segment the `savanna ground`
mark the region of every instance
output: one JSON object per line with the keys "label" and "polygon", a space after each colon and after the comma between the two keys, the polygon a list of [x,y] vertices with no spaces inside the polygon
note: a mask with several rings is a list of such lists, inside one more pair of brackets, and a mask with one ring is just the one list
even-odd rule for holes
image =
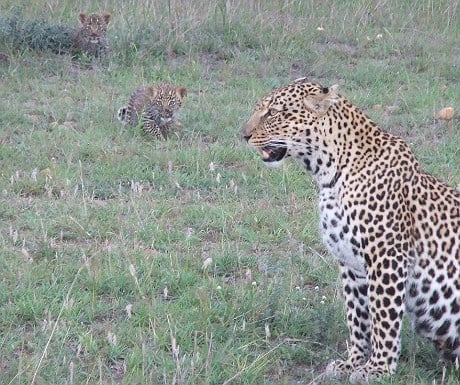
{"label": "savanna ground", "polygon": [[[0,384],[329,384],[320,374],[328,361],[345,353],[347,333],[336,266],[319,241],[315,185],[295,163],[270,171],[243,142],[238,132],[260,98],[272,89],[304,75],[327,86],[340,82],[342,92],[386,129],[405,137],[427,170],[456,186],[460,181],[460,132],[457,118],[447,123],[435,120],[436,111],[448,105],[460,109],[460,9],[458,0],[394,1],[345,0],[279,1],[233,0],[225,1],[78,1],[3,0],[0,6],[1,23],[14,15],[24,26],[31,20],[75,26],[80,11],[106,11],[113,14],[108,34],[114,55],[100,62],[29,49],[0,24],[0,188]],[[154,82],[169,82],[189,88],[180,116],[182,125],[168,142],[149,142],[139,130],[121,127],[114,115],[135,88]],[[444,371],[430,345],[417,338],[406,324],[404,332],[404,347],[397,375],[383,384],[456,384],[458,379],[456,372]]]}

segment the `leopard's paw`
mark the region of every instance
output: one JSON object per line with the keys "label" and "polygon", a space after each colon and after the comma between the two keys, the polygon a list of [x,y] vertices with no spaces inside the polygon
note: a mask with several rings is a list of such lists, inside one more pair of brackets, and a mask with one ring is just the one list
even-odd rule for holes
{"label": "leopard's paw", "polygon": [[352,384],[366,384],[374,380],[377,380],[389,374],[388,372],[382,369],[369,367],[371,365],[364,365],[363,367],[356,369],[350,374],[349,381]]}
{"label": "leopard's paw", "polygon": [[331,362],[327,365],[327,366],[324,373],[326,377],[331,378],[335,378],[339,379],[347,377],[353,370],[354,369],[352,365],[347,361],[339,360],[335,360]]}

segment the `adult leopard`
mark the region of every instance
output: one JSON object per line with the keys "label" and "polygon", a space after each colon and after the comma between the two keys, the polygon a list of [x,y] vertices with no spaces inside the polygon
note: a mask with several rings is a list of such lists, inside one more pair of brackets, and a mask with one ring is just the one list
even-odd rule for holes
{"label": "adult leopard", "polygon": [[338,93],[338,86],[326,87],[301,78],[286,86],[274,90],[258,104],[252,116],[243,128],[242,133],[249,145],[256,148],[267,165],[277,166],[287,157],[294,158],[310,171],[319,187],[320,226],[324,243],[331,254],[338,260],[343,284],[351,346],[346,360],[333,361],[326,367],[326,375],[336,377],[349,377],[350,382],[358,383],[380,378],[395,373],[401,348],[401,330],[403,314],[407,312],[416,331],[431,340],[447,359],[454,360],[460,355],[460,193],[434,177],[424,172],[410,148],[401,138],[383,131],[359,109]]}

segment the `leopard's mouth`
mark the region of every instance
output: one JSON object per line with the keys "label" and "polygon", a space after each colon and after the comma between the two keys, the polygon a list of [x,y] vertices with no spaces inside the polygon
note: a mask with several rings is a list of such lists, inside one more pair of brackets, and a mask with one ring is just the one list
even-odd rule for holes
{"label": "leopard's mouth", "polygon": [[258,147],[257,149],[262,158],[263,162],[278,162],[282,160],[286,155],[287,151],[287,147],[273,146],[265,146],[263,147]]}
{"label": "leopard's mouth", "polygon": [[160,117],[161,123],[166,124],[172,121],[172,117],[164,117],[162,116]]}

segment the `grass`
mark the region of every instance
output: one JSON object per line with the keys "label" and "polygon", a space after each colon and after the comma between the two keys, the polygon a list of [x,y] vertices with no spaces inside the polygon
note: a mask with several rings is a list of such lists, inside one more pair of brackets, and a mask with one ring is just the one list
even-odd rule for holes
{"label": "grass", "polygon": [[[78,12],[102,10],[112,13],[109,35],[114,55],[106,61],[72,61],[70,57],[19,43],[14,36],[0,27],[1,77],[0,185],[1,189],[0,221],[0,384],[324,384],[321,373],[328,361],[344,353],[347,334],[336,266],[321,244],[317,230],[316,187],[298,166],[289,164],[281,170],[268,170],[253,152],[248,150],[239,136],[240,127],[250,115],[255,103],[272,88],[304,75],[328,85],[341,82],[343,92],[385,128],[409,140],[426,169],[456,186],[460,182],[457,120],[445,124],[434,119],[439,108],[459,105],[458,85],[460,59],[458,1],[390,2],[348,1],[166,1],[162,2],[94,1],[90,10],[83,1],[42,2],[5,0],[0,7],[0,22],[18,14],[24,23],[36,20],[38,24],[76,26]],[[123,128],[113,116],[135,87],[160,80],[187,86],[178,135],[167,142],[148,142],[139,131]],[[456,384],[456,373],[443,373],[430,346],[414,336],[407,325],[404,332],[404,348],[397,375],[383,384]]]}

